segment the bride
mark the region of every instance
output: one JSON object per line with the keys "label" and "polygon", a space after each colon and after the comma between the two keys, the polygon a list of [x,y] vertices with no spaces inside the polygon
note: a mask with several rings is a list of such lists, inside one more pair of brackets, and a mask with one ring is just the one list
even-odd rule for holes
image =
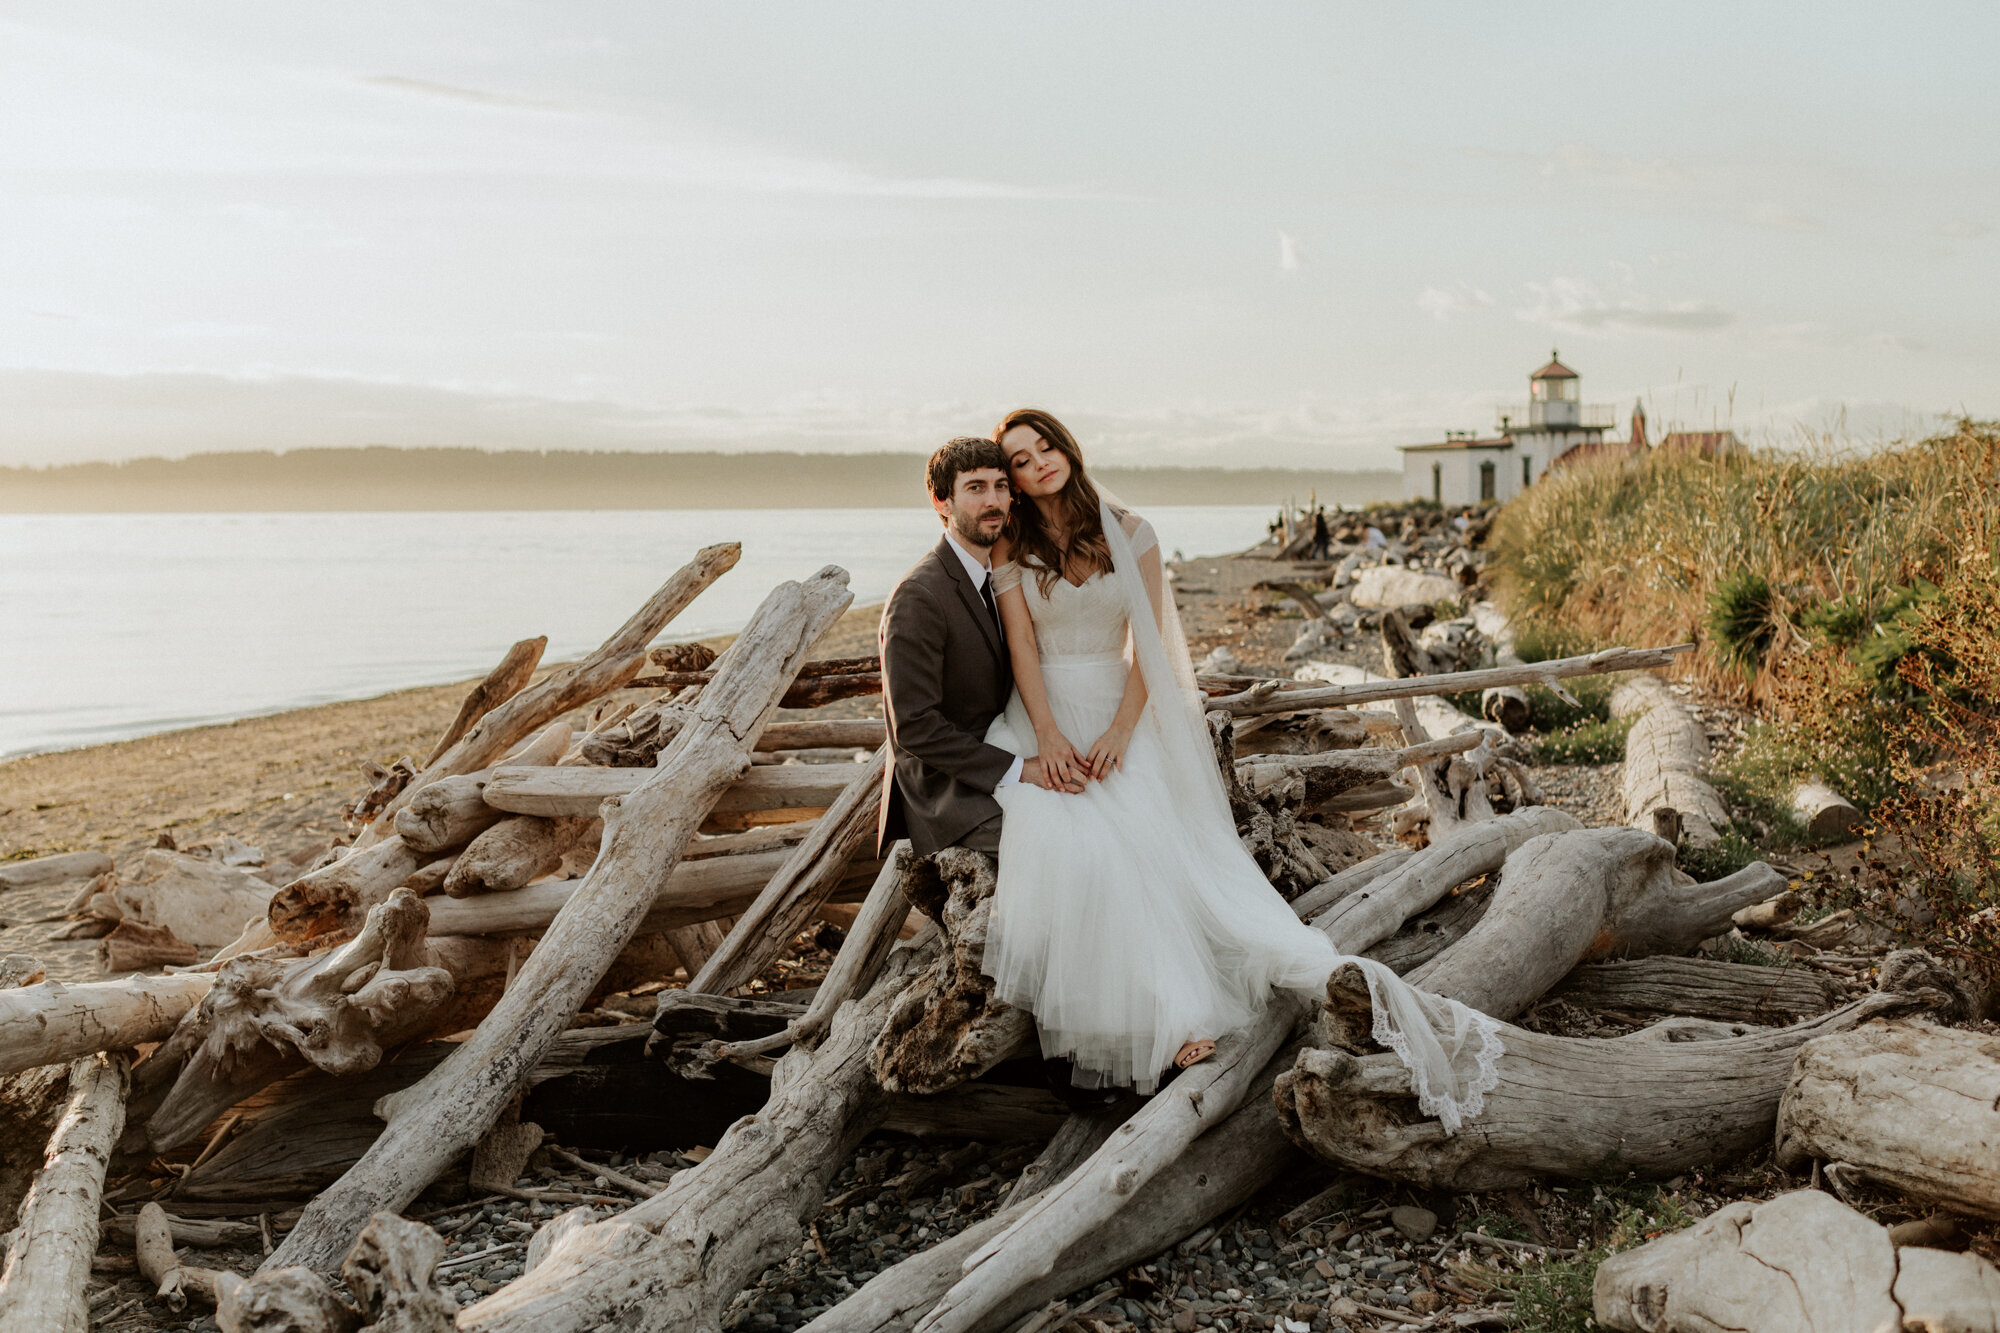
{"label": "bride", "polygon": [[[993,583],[1012,661],[1016,689],[986,739],[1019,755],[1040,757],[1046,787],[1020,782],[996,790],[1004,815],[984,965],[999,998],[1036,1016],[1045,1056],[1067,1058],[1079,1087],[1123,1085],[1151,1094],[1170,1065],[1184,1068],[1213,1054],[1215,1038],[1253,1023],[1277,987],[1318,995],[1341,958],[1327,935],[1300,922],[1240,844],[1208,741],[1190,661],[1150,523],[1107,500],[1089,479],[1072,433],[1046,411],[1022,408],[996,427],[1014,497],[1012,515],[994,555]],[[1497,1026],[1482,1015],[1416,991],[1380,965],[1363,961],[1376,1003],[1376,1037],[1410,1064],[1423,1106],[1451,1127],[1477,1110],[1498,1053]]]}

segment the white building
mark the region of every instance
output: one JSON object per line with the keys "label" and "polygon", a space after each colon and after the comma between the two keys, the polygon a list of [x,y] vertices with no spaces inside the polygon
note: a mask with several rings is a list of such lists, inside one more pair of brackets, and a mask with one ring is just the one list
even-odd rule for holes
{"label": "white building", "polygon": [[[1579,375],[1562,364],[1552,349],[1552,360],[1530,376],[1530,397],[1523,421],[1512,410],[1499,414],[1497,435],[1481,439],[1472,431],[1448,431],[1443,442],[1402,446],[1405,496],[1414,499],[1428,499],[1450,508],[1509,499],[1541,477],[1551,466],[1582,449],[1593,453],[1601,451],[1614,414],[1609,406],[1581,404]],[[1635,437],[1643,448],[1643,433]]]}

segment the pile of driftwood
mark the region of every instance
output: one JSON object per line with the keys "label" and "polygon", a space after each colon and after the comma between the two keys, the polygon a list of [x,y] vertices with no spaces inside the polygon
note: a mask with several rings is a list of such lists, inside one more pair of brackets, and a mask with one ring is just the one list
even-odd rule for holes
{"label": "pile of driftwood", "polygon": [[[876,1128],[1047,1142],[997,1215],[879,1273],[811,1329],[992,1329],[1173,1245],[1312,1157],[1390,1180],[1461,1190],[1628,1171],[1666,1178],[1774,1141],[1784,1163],[1828,1162],[1831,1181],[1874,1179],[1967,1212],[2000,1216],[2000,1046],[1948,1025],[1974,1017],[1978,1001],[1921,954],[1888,955],[1849,921],[1793,929],[1797,904],[1768,865],[1700,885],[1676,871],[1674,845],[1639,827],[1589,829],[1537,800],[1485,730],[1430,736],[1418,699],[1667,664],[1676,648],[1355,681],[1208,680],[1211,735],[1244,842],[1305,922],[1432,990],[1509,1021],[1548,995],[1579,1008],[1660,1018],[1620,1039],[1561,1038],[1510,1027],[1486,1110],[1453,1137],[1419,1114],[1399,1060],[1374,1046],[1367,988],[1352,965],[1330,975],[1318,1005],[1287,998],[1144,1104],[1066,1116],[1049,1095],[982,1081],[1006,1059],[1035,1050],[1032,1021],[993,999],[980,969],[993,865],[967,850],[870,860],[885,761],[880,721],[770,721],[774,712],[879,689],[872,661],[812,662],[811,649],[851,600],[839,569],[775,589],[721,657],[648,647],[675,614],[736,561],[735,546],[705,549],[594,654],[531,683],[540,644],[523,644],[477,689],[426,762],[390,766],[357,805],[353,844],[273,886],[217,859],[92,882],[79,910],[183,944],[256,898],[214,958],[170,973],[64,987],[22,967],[0,979],[0,1112],[46,1141],[0,1273],[0,1324],[11,1331],[86,1327],[85,1282],[104,1227],[130,1231],[140,1268],[166,1301],[210,1302],[224,1331],[711,1329],[738,1291],[798,1246],[832,1176]],[[705,1156],[608,1221],[585,1206],[540,1227],[519,1278],[461,1311],[438,1286],[442,1239],[403,1212],[469,1155],[474,1186],[506,1194],[541,1137],[522,1100],[628,1030],[577,1025],[611,992],[656,991],[649,1069],[673,1073],[668,1096],[752,1082],[757,1095]],[[1597,1313],[1612,1328],[1836,1328],[1819,1293],[1837,1267],[1840,1312],[1894,1310],[1907,1327],[1990,1327],[2000,1315],[2000,1275],[1970,1255],[1896,1253],[1883,1229],[1818,1193],[1725,1212],[1604,1266]],[[260,1270],[250,1278],[181,1262],[194,1213],[257,1215],[244,1174],[262,1152],[307,1180],[312,1160],[334,1164]],[[845,937],[816,988],[742,995],[843,898]],[[1684,956],[1732,931],[1815,965],[1795,972]],[[1409,847],[1383,853],[1348,826],[1399,805]],[[377,1119],[343,1158],[329,1108],[359,1099]],[[156,1189],[157,1161],[207,1145]],[[561,720],[606,700],[580,734]]]}

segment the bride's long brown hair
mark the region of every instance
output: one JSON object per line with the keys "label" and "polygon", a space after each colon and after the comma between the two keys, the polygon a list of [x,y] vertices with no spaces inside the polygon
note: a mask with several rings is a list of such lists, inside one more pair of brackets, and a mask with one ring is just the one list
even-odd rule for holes
{"label": "bride's long brown hair", "polygon": [[1039,566],[1035,572],[1039,591],[1046,599],[1056,579],[1075,569],[1087,578],[1093,573],[1111,573],[1113,562],[1100,517],[1100,495],[1086,473],[1079,446],[1068,429],[1050,413],[1038,408],[1021,408],[1007,414],[991,434],[996,443],[1017,426],[1027,426],[1065,457],[1070,467],[1070,477],[1056,498],[1056,506],[1067,532],[1067,549],[1058,546],[1035,500],[1017,491],[1004,534],[1016,552],[1015,559],[1032,556]]}

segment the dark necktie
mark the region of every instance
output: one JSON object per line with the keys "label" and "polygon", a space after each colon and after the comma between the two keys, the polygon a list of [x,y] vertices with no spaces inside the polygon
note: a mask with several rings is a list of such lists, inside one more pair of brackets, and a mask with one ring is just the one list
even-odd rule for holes
{"label": "dark necktie", "polygon": [[990,574],[979,583],[981,597],[994,622],[995,630],[1003,644],[1005,641],[1004,629],[991,588],[992,580]]}

